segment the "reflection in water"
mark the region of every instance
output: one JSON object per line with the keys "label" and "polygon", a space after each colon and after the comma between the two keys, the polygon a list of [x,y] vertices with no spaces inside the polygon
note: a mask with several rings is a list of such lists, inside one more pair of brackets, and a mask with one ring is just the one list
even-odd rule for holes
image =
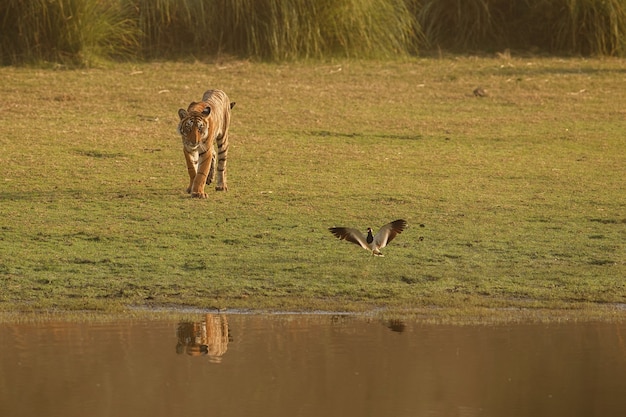
{"label": "reflection in water", "polygon": [[203,320],[198,322],[186,321],[179,322],[177,332],[178,342],[176,346],[176,352],[179,354],[185,353],[191,356],[196,356],[207,355],[212,361],[217,363],[221,362],[221,357],[226,353],[230,339],[227,319],[225,315],[219,314],[206,314]]}
{"label": "reflection in water", "polygon": [[[160,417],[208,415],[212,417],[267,416],[278,417],[307,416],[496,416],[525,417],[562,416],[575,417],[623,415],[626,405],[626,323],[535,324],[487,326],[432,325],[408,321],[378,321],[346,316],[321,316],[291,315],[273,316],[208,314],[191,321],[128,321],[105,323],[48,322],[0,324],[0,417],[27,417],[43,415],[71,417],[142,416]],[[234,328],[238,337],[230,338]]]}
{"label": "reflection in water", "polygon": [[402,320],[396,319],[391,319],[386,322],[386,326],[391,330],[395,332],[401,333],[405,331],[406,325]]}

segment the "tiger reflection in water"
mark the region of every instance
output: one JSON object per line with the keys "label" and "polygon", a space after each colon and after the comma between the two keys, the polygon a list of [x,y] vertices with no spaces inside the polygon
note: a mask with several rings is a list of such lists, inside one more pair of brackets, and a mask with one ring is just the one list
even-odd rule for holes
{"label": "tiger reflection in water", "polygon": [[185,353],[191,356],[208,356],[212,362],[220,363],[224,354],[226,353],[230,339],[227,319],[225,315],[217,314],[206,314],[204,320],[200,322],[183,321],[178,323],[177,334],[178,342],[176,346],[177,355]]}

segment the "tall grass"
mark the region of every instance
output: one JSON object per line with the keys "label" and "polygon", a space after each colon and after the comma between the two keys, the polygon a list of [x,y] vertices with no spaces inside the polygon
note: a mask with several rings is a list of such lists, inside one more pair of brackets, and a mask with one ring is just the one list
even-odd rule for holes
{"label": "tall grass", "polygon": [[203,57],[223,54],[269,60],[282,60],[336,56],[359,57],[384,57],[413,54],[426,49],[443,49],[463,52],[479,50],[537,49],[553,53],[624,56],[626,52],[626,0],[272,0],[5,0],[0,3],[0,63],[4,65],[32,61],[49,61],[87,65],[100,59],[136,57],[142,58]]}
{"label": "tall grass", "polygon": [[417,0],[414,7],[416,12],[415,16],[423,30],[424,34],[430,45],[440,48],[460,50],[479,49],[487,45],[493,45],[497,40],[502,39],[505,32],[505,18],[497,6],[496,2],[488,0],[439,0],[421,1]]}
{"label": "tall grass", "polygon": [[139,44],[139,31],[131,13],[130,4],[109,0],[4,0],[0,6],[0,22],[2,26],[2,37],[0,41],[0,60],[2,64],[30,61],[49,61],[76,64],[90,64],[95,60],[133,55]]}
{"label": "tall grass", "polygon": [[137,21],[142,33],[142,54],[148,57],[157,57],[166,54],[171,55],[176,51],[198,55],[210,53],[215,45],[214,32],[215,30],[210,19],[212,14],[206,1],[198,0],[131,0],[135,8]]}
{"label": "tall grass", "polygon": [[473,49],[490,50],[505,48],[542,50],[547,52],[563,54],[600,55],[624,56],[626,49],[626,1],[621,0],[412,0],[407,0],[431,47],[465,51]]}
{"label": "tall grass", "polygon": [[626,1],[622,0],[561,0],[563,4],[562,8],[565,12],[562,17],[557,23],[555,42],[555,49],[563,49],[580,52],[584,54],[618,55],[623,56],[626,49]]}
{"label": "tall grass", "polygon": [[351,56],[387,56],[405,52],[414,41],[413,21],[402,0],[254,0],[217,0],[209,2],[200,0],[136,0],[140,25],[145,35],[144,50],[147,55],[172,54],[180,53],[202,55],[224,53],[276,60],[338,55]]}

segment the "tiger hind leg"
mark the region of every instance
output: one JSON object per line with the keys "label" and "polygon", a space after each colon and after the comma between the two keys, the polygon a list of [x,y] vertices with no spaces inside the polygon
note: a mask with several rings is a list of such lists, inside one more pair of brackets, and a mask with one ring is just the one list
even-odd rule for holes
{"label": "tiger hind leg", "polygon": [[226,132],[221,139],[217,141],[218,146],[217,159],[217,178],[216,191],[227,191],[226,167],[228,151],[228,133]]}

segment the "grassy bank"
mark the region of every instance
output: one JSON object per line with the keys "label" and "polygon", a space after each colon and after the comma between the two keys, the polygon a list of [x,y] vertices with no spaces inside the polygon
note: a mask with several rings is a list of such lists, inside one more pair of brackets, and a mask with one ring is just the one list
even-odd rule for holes
{"label": "grassy bank", "polygon": [[[620,60],[504,59],[449,58],[388,62],[337,61],[331,64],[254,64],[238,61],[203,64],[157,63],[71,71],[1,68],[0,146],[0,309],[4,311],[53,309],[118,311],[129,306],[300,310],[445,309],[464,311],[499,308],[610,310],[626,301],[626,198],[625,91],[626,64]],[[180,141],[176,133],[177,109],[197,100],[208,87],[224,89],[237,104],[233,112],[228,192],[211,194],[207,200],[192,200],[184,192],[187,182]],[[337,240],[325,229],[334,225],[375,228],[395,218],[406,218],[410,227],[385,250],[385,258],[374,258],[354,245]],[[471,93],[479,85],[487,92],[484,98]]]}

